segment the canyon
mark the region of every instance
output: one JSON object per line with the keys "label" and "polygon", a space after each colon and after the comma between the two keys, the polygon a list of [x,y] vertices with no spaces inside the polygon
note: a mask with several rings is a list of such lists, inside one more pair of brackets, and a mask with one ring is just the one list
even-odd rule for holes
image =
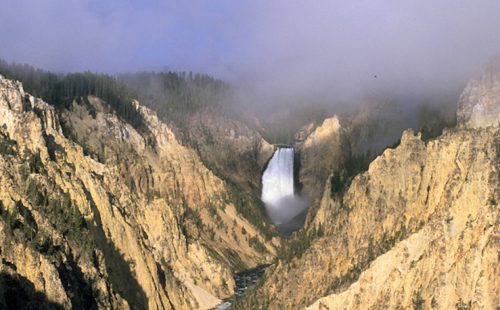
{"label": "canyon", "polygon": [[[63,107],[30,95],[20,82],[0,76],[0,307],[5,308],[39,307],[71,309],[211,309],[223,304],[235,309],[429,309],[496,309],[500,304],[498,251],[499,247],[498,219],[500,144],[500,66],[492,65],[467,85],[457,104],[457,124],[443,129],[440,135],[428,137],[412,129],[405,130],[396,144],[370,156],[360,156],[367,150],[361,137],[369,136],[366,120],[329,115],[321,121],[305,124],[287,145],[269,144],[252,125],[209,109],[189,113],[182,130],[136,99],[130,105],[143,121],[142,127],[120,115],[106,100],[95,95],[76,97]],[[237,286],[244,274],[253,280],[252,285]],[[258,270],[259,277],[245,274],[244,270]]]}
{"label": "canyon", "polygon": [[420,134],[408,129],[404,132],[398,145],[388,148],[371,162],[366,170],[356,175],[346,186],[342,186],[342,174],[331,168],[319,203],[310,213],[305,227],[294,236],[299,242],[290,249],[292,255],[286,255],[267,271],[260,286],[244,297],[237,306],[242,308],[269,309],[295,308],[322,309],[409,309],[495,309],[499,306],[498,221],[500,128],[498,108],[500,104],[500,65],[487,68],[481,77],[470,82],[459,99],[457,114],[458,124],[453,128],[447,128],[438,137],[424,140]]}
{"label": "canyon", "polygon": [[270,262],[275,255],[280,238],[264,220],[256,226],[238,211],[243,207],[254,210],[260,208],[245,192],[218,177],[206,167],[197,153],[179,143],[171,129],[159,120],[154,112],[135,102],[135,108],[146,120],[148,134],[141,133],[114,113],[100,98],[90,96],[83,102],[73,101],[69,108],[61,111],[25,92],[21,83],[0,77],[0,126],[1,140],[0,185],[2,278],[18,284],[3,286],[2,307],[24,305],[28,302],[39,302],[37,295],[46,296],[47,304],[53,303],[66,308],[116,308],[209,309],[234,293],[233,272]]}

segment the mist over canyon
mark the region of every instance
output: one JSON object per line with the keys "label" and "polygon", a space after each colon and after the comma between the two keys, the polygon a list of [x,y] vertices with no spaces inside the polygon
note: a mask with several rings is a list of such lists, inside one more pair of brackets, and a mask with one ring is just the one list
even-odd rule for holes
{"label": "mist over canyon", "polygon": [[500,151],[500,2],[491,0],[467,1],[311,1],[189,1],[3,0],[0,18],[0,309],[499,309],[500,245],[498,218]]}

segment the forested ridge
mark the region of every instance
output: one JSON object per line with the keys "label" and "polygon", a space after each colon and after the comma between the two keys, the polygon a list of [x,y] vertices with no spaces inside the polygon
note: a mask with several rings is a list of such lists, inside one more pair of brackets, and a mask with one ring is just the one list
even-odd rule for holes
{"label": "forested ridge", "polygon": [[25,90],[34,96],[40,98],[59,109],[69,108],[73,100],[85,100],[86,96],[93,95],[103,99],[113,111],[141,132],[146,130],[143,118],[131,103],[135,98],[143,105],[155,111],[162,120],[166,122],[175,129],[178,136],[184,143],[191,144],[186,134],[190,129],[190,117],[198,113],[213,113],[219,115],[227,115],[232,119],[240,121],[257,131],[268,141],[274,143],[293,143],[294,134],[302,125],[312,121],[318,121],[324,118],[326,111],[311,109],[289,109],[288,118],[292,117],[296,121],[280,120],[270,121],[265,117],[261,115],[261,125],[257,124],[252,116],[257,114],[249,107],[243,107],[234,103],[234,91],[229,84],[210,75],[190,72],[141,72],[112,75],[87,71],[78,73],[58,73],[36,68],[28,64],[9,63],[0,59],[0,73],[8,78],[21,81]]}
{"label": "forested ridge", "polygon": [[159,117],[182,130],[187,126],[186,120],[192,113],[202,109],[212,109],[220,107],[229,88],[227,84],[208,75],[189,72],[144,72],[124,74],[113,76],[108,74],[89,72],[63,74],[47,71],[25,64],[9,63],[0,59],[0,73],[8,78],[21,81],[26,91],[34,96],[38,97],[60,109],[69,108],[72,101],[83,99],[89,95],[94,95],[104,100],[112,110],[142,133],[146,129],[143,117],[131,103],[135,99],[157,112]]}
{"label": "forested ridge", "polygon": [[0,60],[0,73],[9,78],[21,81],[26,91],[37,97],[41,98],[48,103],[53,105],[57,108],[68,108],[74,99],[80,99],[89,95],[94,95],[104,100],[109,106],[113,110],[121,117],[131,124],[135,128],[142,132],[146,129],[142,115],[136,110],[131,101],[137,98],[136,92],[122,82],[107,74],[93,73],[88,71],[81,73],[59,74],[35,68],[29,65],[23,64],[10,64],[4,61]]}

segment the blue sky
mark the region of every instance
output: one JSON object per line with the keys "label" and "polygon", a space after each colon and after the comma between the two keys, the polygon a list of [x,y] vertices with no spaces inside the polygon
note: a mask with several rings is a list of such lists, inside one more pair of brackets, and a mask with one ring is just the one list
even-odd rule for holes
{"label": "blue sky", "polygon": [[236,7],[234,1],[198,1],[190,3],[179,1],[148,1],[46,0],[8,0],[1,6],[8,9],[0,11],[0,56],[8,60],[32,63],[48,69],[66,71],[77,70],[116,71],[148,69],[155,69],[167,67],[205,70],[222,66],[221,60],[226,59],[235,52],[237,41],[244,36],[244,28],[238,28],[239,34],[233,32],[238,12],[242,8],[241,4]]}

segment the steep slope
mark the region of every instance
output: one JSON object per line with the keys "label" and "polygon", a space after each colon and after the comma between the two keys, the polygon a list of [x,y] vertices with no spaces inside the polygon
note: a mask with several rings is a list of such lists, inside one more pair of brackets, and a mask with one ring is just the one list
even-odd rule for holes
{"label": "steep slope", "polygon": [[275,148],[268,143],[256,132],[241,122],[222,115],[217,115],[215,112],[205,111],[190,116],[188,137],[191,143],[199,152],[201,157],[209,164],[226,176],[233,182],[242,188],[259,196],[261,188],[261,173],[265,165],[272,155]]}
{"label": "steep slope", "polygon": [[[23,283],[24,293],[33,295],[32,290],[47,297],[48,302],[67,307],[81,308],[84,302],[92,303],[90,308],[156,308],[165,309],[210,308],[235,291],[232,271],[270,261],[275,250],[270,240],[272,232],[267,223],[262,224],[268,231],[267,237],[237,211],[243,205],[249,209],[255,206],[205,167],[195,152],[179,144],[171,130],[156,117],[155,113],[135,103],[135,107],[145,118],[149,134],[140,133],[114,113],[97,97],[83,98],[61,113],[46,103],[25,93],[19,83],[0,78],[0,163],[1,241],[2,273]],[[9,285],[3,287],[3,304],[9,303]]]}
{"label": "steep slope", "polygon": [[[347,239],[345,254],[331,262],[334,270],[342,270],[328,290],[344,296],[354,293],[360,287],[364,292],[356,295],[355,302],[346,299],[331,303],[321,302],[336,310],[335,304],[350,308],[360,305],[377,308],[410,307],[420,299],[425,300],[426,305],[448,309],[458,303],[460,298],[467,302],[471,301],[482,308],[492,308],[496,302],[493,297],[498,295],[495,280],[498,275],[496,252],[498,250],[496,220],[498,216],[496,201],[499,193],[494,191],[497,186],[498,156],[494,141],[499,138],[497,130],[478,133],[449,133],[430,143],[425,150],[426,161],[407,159],[402,167],[388,167],[387,162],[396,161],[385,154],[370,166],[370,170],[353,183],[343,201],[343,208],[350,208],[346,224],[349,228],[345,233],[338,236]],[[394,150],[396,158],[404,158],[400,149],[409,146],[408,132],[401,146]],[[349,293],[341,292],[365,269],[358,281],[349,289]],[[390,249],[394,244],[398,245],[372,263],[373,258]],[[335,212],[338,203],[330,201],[331,211]],[[417,138],[411,136],[412,144],[417,145],[422,142]],[[325,213],[317,215],[320,223],[325,217]],[[383,195],[375,194],[378,188]],[[388,182],[392,174],[394,181]],[[401,172],[408,175],[401,178]],[[422,156],[412,152],[412,156]],[[419,166],[424,168],[419,174]],[[324,227],[330,226],[326,220]],[[375,186],[378,182],[383,188]],[[390,188],[400,189],[393,192]]]}
{"label": "steep slope", "polygon": [[[313,224],[323,232],[301,256],[279,262],[276,267],[266,273],[266,278],[260,289],[245,299],[243,304],[258,304],[260,308],[301,308],[312,304],[314,309],[342,309],[363,308],[376,309],[421,307],[446,309],[469,304],[477,308],[491,309],[499,306],[498,269],[498,248],[499,152],[500,130],[490,112],[499,110],[493,107],[500,105],[498,97],[493,98],[488,109],[480,109],[486,114],[476,114],[475,119],[487,120],[471,124],[467,118],[461,120],[458,128],[446,131],[436,139],[425,142],[411,131],[406,131],[402,136],[400,145],[394,149],[388,149],[371,163],[367,171],[355,177],[350,186],[344,191],[329,180]],[[489,94],[489,86],[478,93]],[[315,303],[317,298],[331,294]]]}
{"label": "steep slope", "polygon": [[197,150],[204,163],[226,179],[235,184],[246,192],[258,197],[260,193],[260,174],[263,167],[272,154],[273,148],[260,135],[256,130],[250,128],[242,121],[241,110],[231,103],[235,99],[230,87],[225,82],[206,75],[181,72],[141,72],[132,74],[121,75],[120,79],[136,91],[144,104],[156,112],[161,120],[167,122],[184,144]]}

